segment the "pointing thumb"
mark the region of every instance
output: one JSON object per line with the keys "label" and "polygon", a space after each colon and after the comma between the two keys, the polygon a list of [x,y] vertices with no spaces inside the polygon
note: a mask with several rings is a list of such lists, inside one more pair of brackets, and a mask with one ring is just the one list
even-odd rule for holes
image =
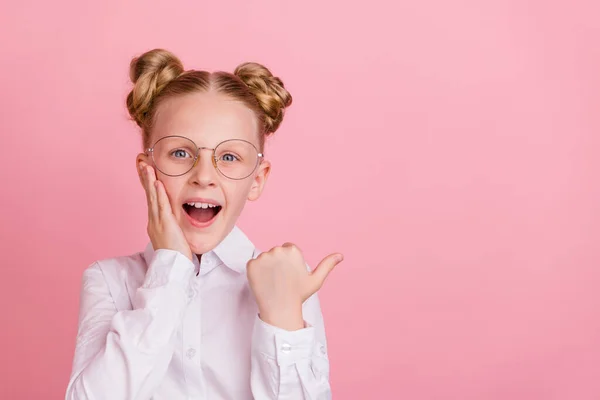
{"label": "pointing thumb", "polygon": [[338,264],[343,260],[343,255],[339,253],[333,253],[323,259],[318,265],[312,272],[312,275],[315,281],[315,285],[318,285],[318,288],[320,288],[329,274],[335,267]]}

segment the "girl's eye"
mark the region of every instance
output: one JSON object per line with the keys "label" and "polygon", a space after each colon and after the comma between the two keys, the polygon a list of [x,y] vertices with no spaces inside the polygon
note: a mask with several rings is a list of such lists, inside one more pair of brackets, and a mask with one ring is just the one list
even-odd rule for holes
{"label": "girl's eye", "polygon": [[189,155],[186,151],[181,149],[173,150],[171,154],[176,158],[184,158]]}
{"label": "girl's eye", "polygon": [[228,153],[226,154],[224,154],[221,158],[222,160],[227,162],[231,162],[239,160],[237,157],[232,154]]}

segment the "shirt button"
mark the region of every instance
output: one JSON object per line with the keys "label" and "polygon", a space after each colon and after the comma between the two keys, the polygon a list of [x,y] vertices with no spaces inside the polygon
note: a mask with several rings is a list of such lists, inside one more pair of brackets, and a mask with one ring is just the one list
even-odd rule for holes
{"label": "shirt button", "polygon": [[326,349],[324,345],[321,345],[320,348],[321,353],[324,355],[326,354]]}
{"label": "shirt button", "polygon": [[285,343],[281,346],[281,350],[283,353],[287,353],[291,352],[292,348],[291,344]]}
{"label": "shirt button", "polygon": [[192,348],[191,348],[187,350],[186,355],[189,359],[192,359],[196,354],[196,350]]}

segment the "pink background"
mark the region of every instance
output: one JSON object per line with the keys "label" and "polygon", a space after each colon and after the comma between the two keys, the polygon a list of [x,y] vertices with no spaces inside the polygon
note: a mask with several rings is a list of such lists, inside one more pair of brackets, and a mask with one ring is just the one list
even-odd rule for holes
{"label": "pink background", "polygon": [[0,399],[58,399],[64,396],[74,348],[81,272],[95,259],[135,252],[145,246],[145,201],[137,180],[133,159],[140,148],[139,134],[126,117],[124,98],[128,89],[127,65],[131,57],[153,47],[166,47],[180,56],[186,67],[232,70],[239,62],[253,60],[265,63],[284,80],[295,102],[267,151],[275,167],[263,199],[248,206],[239,224],[261,249],[294,240],[313,265],[329,252],[340,251],[347,257],[321,291],[331,349],[332,381],[335,399],[440,399],[583,400],[600,398],[600,157],[600,53],[597,3],[578,1],[467,0],[375,1],[311,1],[167,2],[115,1],[4,2],[0,7],[1,167],[1,345]]}

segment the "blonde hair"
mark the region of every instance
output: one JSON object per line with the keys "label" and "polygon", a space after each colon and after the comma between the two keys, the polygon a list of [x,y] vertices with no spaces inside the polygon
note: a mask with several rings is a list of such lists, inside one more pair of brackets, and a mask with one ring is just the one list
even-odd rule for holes
{"label": "blonde hair", "polygon": [[170,98],[196,92],[207,92],[213,90],[227,95],[234,99],[243,103],[255,113],[259,124],[259,135],[260,149],[264,149],[264,140],[278,129],[283,119],[285,110],[292,102],[292,97],[279,78],[274,76],[267,68],[260,64],[250,62],[241,64],[236,68],[233,74],[221,71],[212,73],[198,70],[185,70],[180,60],[172,53],[163,49],[153,49],[133,59],[130,64],[130,77],[133,87],[126,100],[127,108],[131,117],[142,130],[144,149],[150,145],[150,137],[157,109],[162,102]]}

